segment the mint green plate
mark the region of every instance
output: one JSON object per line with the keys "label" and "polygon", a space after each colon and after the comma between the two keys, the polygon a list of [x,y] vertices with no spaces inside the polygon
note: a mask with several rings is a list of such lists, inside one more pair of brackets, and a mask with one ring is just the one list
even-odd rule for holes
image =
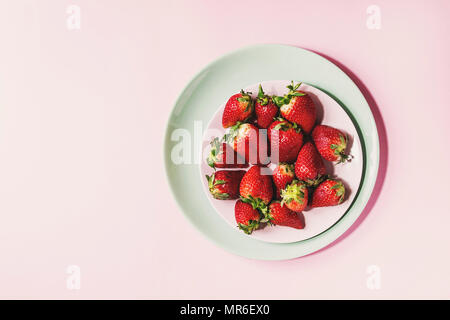
{"label": "mint green plate", "polygon": [[[207,237],[223,248],[233,253],[250,258],[268,260],[281,260],[295,258],[312,253],[330,244],[346,231],[355,221],[361,213],[370,197],[376,181],[379,161],[379,144],[377,128],[369,106],[361,92],[351,79],[335,65],[323,57],[306,50],[290,46],[266,44],[247,47],[225,55],[207,66],[191,80],[179,97],[169,118],[166,131],[164,153],[167,177],[177,203],[190,222]],[[192,147],[201,143],[203,133],[194,133],[194,121],[202,121],[204,129],[218,107],[234,93],[251,84],[272,79],[292,79],[302,81],[324,91],[337,100],[352,119],[359,133],[362,144],[364,158],[363,175],[359,189],[353,202],[343,217],[329,229],[312,238],[298,242],[281,244],[260,241],[235,232],[215,211],[203,192],[198,172],[200,159],[193,159],[200,151],[191,149],[192,160],[190,164],[175,164],[171,158],[172,148],[180,142],[171,140],[174,129],[183,128],[189,132],[192,138]]]}

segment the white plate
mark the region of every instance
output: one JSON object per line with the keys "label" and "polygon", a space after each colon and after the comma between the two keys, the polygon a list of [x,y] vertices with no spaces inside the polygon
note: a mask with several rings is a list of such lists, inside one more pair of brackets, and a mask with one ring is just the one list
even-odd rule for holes
{"label": "white plate", "polygon": [[[281,226],[268,226],[263,229],[254,231],[249,237],[268,242],[279,243],[288,243],[302,241],[318,235],[332,226],[346,213],[352,203],[361,181],[363,166],[363,159],[361,143],[353,122],[341,106],[333,99],[321,90],[306,84],[302,84],[299,89],[308,93],[316,104],[318,117],[318,123],[332,126],[347,134],[349,142],[347,150],[353,157],[351,161],[343,164],[334,164],[324,160],[327,167],[327,173],[342,180],[346,188],[346,199],[341,205],[321,208],[308,208],[303,212],[305,219],[305,228],[300,230]],[[243,233],[237,226],[234,214],[234,208],[236,200],[216,200],[210,194],[205,176],[215,172],[212,168],[208,166],[205,160],[209,152],[209,142],[216,136],[222,137],[226,130],[222,128],[222,115],[226,102],[226,100],[217,110],[207,127],[203,136],[201,161],[200,168],[201,178],[205,194],[218,214],[228,222],[230,226],[238,232]],[[269,95],[284,95],[289,90],[285,87],[290,84],[290,80],[261,81],[264,92]],[[242,89],[252,93],[253,98],[257,97],[259,82]],[[273,169],[275,165],[270,163],[269,167]],[[231,91],[229,96],[236,93]]]}

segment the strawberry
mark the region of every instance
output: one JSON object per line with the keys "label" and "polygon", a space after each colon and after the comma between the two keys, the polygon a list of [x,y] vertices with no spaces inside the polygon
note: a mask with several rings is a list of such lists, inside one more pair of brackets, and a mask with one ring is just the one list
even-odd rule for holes
{"label": "strawberry", "polygon": [[288,184],[285,188],[281,190],[281,195],[282,199],[281,204],[282,206],[286,206],[293,211],[298,212],[302,212],[306,208],[308,201],[308,190],[305,184],[301,181],[297,180],[293,180],[290,184]]}
{"label": "strawberry", "polygon": [[274,184],[278,190],[284,189],[285,188],[287,184],[291,183],[295,178],[294,169],[294,165],[285,163],[281,163],[274,169],[272,177]]}
{"label": "strawberry", "polygon": [[305,182],[309,186],[316,186],[323,180],[326,173],[326,169],[323,161],[320,155],[313,144],[307,141],[301,149],[298,155],[297,159],[295,163],[295,173],[297,178]]}
{"label": "strawberry", "polygon": [[225,128],[231,127],[240,121],[241,122],[247,120],[252,115],[254,107],[253,105],[253,101],[250,95],[252,93],[241,91],[241,92],[230,97],[225,106],[222,118],[222,126]]}
{"label": "strawberry", "polygon": [[[268,130],[268,136],[270,141],[271,147],[271,161],[275,163],[282,162],[286,162],[291,163],[295,162],[295,161],[303,143],[303,135],[299,127],[295,123],[293,124],[282,118],[279,118],[271,124]],[[276,150],[278,150],[278,159],[276,159]]]}
{"label": "strawberry", "polygon": [[255,164],[260,164],[264,165],[269,163],[269,158],[267,154],[267,139],[264,130],[260,130],[252,124],[248,123],[238,123],[232,127],[231,126],[229,133],[224,136],[226,140],[240,156],[242,156],[248,163]]}
{"label": "strawberry", "polygon": [[319,125],[314,128],[312,133],[312,137],[317,148],[322,157],[326,160],[331,161],[345,162],[349,156],[345,154],[345,152],[347,145],[347,140],[346,135],[337,129],[329,126],[323,125]]}
{"label": "strawberry", "polygon": [[345,192],[345,188],[342,182],[338,180],[332,179],[327,179],[320,184],[314,191],[312,196],[311,207],[321,207],[332,206],[340,204],[344,200]]}
{"label": "strawberry", "polygon": [[256,202],[256,201],[260,200],[267,205],[272,199],[273,193],[273,189],[272,180],[270,175],[261,175],[261,167],[257,166],[252,166],[245,174],[241,181],[239,189],[241,197],[250,199],[250,200],[254,199],[255,205],[259,207]]}
{"label": "strawberry", "polygon": [[209,166],[213,168],[246,168],[249,166],[242,157],[241,157],[226,143],[221,141],[216,137],[210,142],[211,149],[207,159],[206,160]]}
{"label": "strawberry", "polygon": [[253,208],[251,204],[243,202],[242,200],[238,200],[235,205],[235,218],[239,228],[247,234],[251,234],[254,230],[259,229],[261,216],[258,210]]}
{"label": "strawberry", "polygon": [[215,199],[224,200],[234,199],[238,198],[239,194],[239,189],[240,183],[242,179],[245,174],[244,170],[231,171],[223,170],[219,170],[210,176],[206,175],[206,178],[208,182],[209,191]]}
{"label": "strawberry", "polygon": [[295,212],[290,209],[286,206],[281,205],[280,201],[273,201],[269,207],[269,211],[267,215],[267,218],[271,224],[290,227],[298,229],[302,229],[305,227],[304,220]]}
{"label": "strawberry", "polygon": [[316,120],[316,107],[313,101],[310,96],[306,93],[302,91],[297,90],[301,84],[301,82],[294,86],[293,80],[290,86],[286,86],[289,90],[288,94],[284,96],[276,96],[272,98],[275,104],[280,107],[280,112],[282,116],[291,122],[298,124],[304,132],[309,134],[313,128],[315,124]]}
{"label": "strawberry", "polygon": [[269,126],[273,121],[274,117],[278,114],[279,108],[275,104],[270,96],[265,95],[261,85],[259,85],[259,91],[258,96],[255,103],[255,110],[257,121],[258,126],[265,129],[269,127]]}

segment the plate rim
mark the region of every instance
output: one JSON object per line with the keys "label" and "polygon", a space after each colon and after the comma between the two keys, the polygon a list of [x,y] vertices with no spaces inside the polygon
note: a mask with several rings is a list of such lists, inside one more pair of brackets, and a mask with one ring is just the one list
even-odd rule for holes
{"label": "plate rim", "polygon": [[[239,48],[228,52],[220,56],[207,64],[192,77],[186,84],[177,97],[166,122],[165,133],[163,137],[163,159],[166,178],[170,188],[174,200],[186,219],[206,238],[214,243],[221,248],[236,255],[252,259],[263,260],[287,260],[297,258],[311,254],[328,246],[340,238],[355,222],[362,213],[370,199],[378,177],[379,164],[380,158],[380,148],[378,130],[371,108],[366,98],[362,93],[360,89],[345,71],[335,64],[326,58],[310,50],[294,46],[282,44],[256,44]],[[199,78],[203,73],[216,64],[233,56],[248,50],[260,49],[263,47],[270,47],[288,50],[298,50],[310,55],[338,70],[349,82],[360,96],[360,100],[364,102],[369,115],[369,120],[375,129],[371,137],[374,143],[372,147],[370,172],[373,176],[373,179],[366,179],[369,172],[368,165],[369,158],[367,152],[366,140],[359,125],[351,111],[333,94],[327,90],[313,83],[305,82],[324,92],[334,99],[348,113],[358,130],[362,144],[364,159],[364,164],[360,186],[355,197],[354,202],[347,212],[333,226],[319,234],[311,238],[297,242],[276,244],[287,248],[306,243],[311,243],[308,248],[299,248],[296,250],[290,250],[282,256],[250,256],[242,253],[238,250],[231,248],[208,234],[202,227],[198,225],[186,211],[179,199],[175,195],[173,182],[170,175],[170,167],[172,164],[170,158],[170,149],[169,145],[171,132],[170,127],[177,106],[193,82]],[[353,205],[361,195],[363,189],[367,195],[361,202],[360,206],[361,208],[357,214],[350,215]],[[260,243],[273,244],[256,239],[251,239]]]}

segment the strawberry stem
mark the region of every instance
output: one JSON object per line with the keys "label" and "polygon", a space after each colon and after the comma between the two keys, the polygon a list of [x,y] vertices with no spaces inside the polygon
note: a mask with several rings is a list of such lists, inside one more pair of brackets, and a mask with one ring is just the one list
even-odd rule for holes
{"label": "strawberry stem", "polygon": [[263,106],[267,105],[269,102],[269,97],[266,95],[265,94],[262,88],[261,83],[259,86],[258,96],[257,99],[260,105]]}
{"label": "strawberry stem", "polygon": [[299,92],[297,90],[303,82],[299,82],[295,86],[293,81],[291,81],[291,85],[286,86],[289,90],[289,91],[286,95],[282,96],[273,96],[272,99],[277,106],[280,107],[286,104],[289,104],[292,98],[295,97],[307,95],[305,93]]}
{"label": "strawberry stem", "polygon": [[302,182],[298,180],[293,180],[292,183],[286,186],[285,189],[281,190],[281,198],[282,196],[281,206],[292,201],[295,201],[301,204],[303,203],[304,199],[304,193],[302,189],[303,182]]}

